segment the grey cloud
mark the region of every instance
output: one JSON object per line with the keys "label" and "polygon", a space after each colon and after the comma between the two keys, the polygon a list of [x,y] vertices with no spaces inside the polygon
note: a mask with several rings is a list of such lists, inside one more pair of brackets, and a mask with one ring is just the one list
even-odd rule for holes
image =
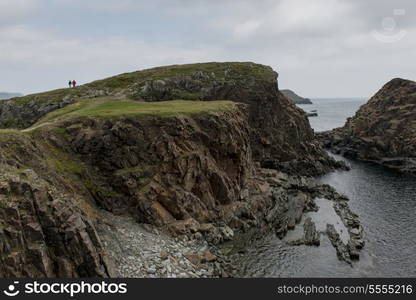
{"label": "grey cloud", "polygon": [[0,0],[0,26],[7,24],[13,24],[18,23],[24,21],[24,18],[28,16],[28,15],[32,15],[36,13],[40,7],[40,0]]}
{"label": "grey cloud", "polygon": [[[351,0],[227,0],[223,1],[179,0],[134,1],[130,0],[15,0],[13,1],[32,1],[31,9],[25,11],[10,7],[14,12],[5,25],[0,22],[0,79],[3,84],[2,89],[31,91],[57,87],[69,77],[79,77],[82,82],[118,73],[157,65],[200,61],[225,60],[253,61],[270,65],[279,72],[280,86],[294,89],[305,96],[370,96],[386,81],[394,77],[416,78],[416,72],[410,64],[415,58],[416,39],[415,16],[416,2],[409,0],[369,0],[365,1]],[[91,18],[82,29],[83,36],[70,32],[56,32],[47,27],[39,27],[23,20],[23,15],[38,13],[41,19],[40,4],[42,9],[59,15],[67,12],[88,14]],[[150,34],[127,34],[131,28],[121,28],[115,36],[96,36],[92,26],[107,28],[100,17],[94,24],[93,17],[104,15],[113,22],[122,21],[124,15],[133,15],[138,27],[148,26],[144,20],[151,15],[154,25]],[[391,34],[403,29],[407,33],[401,40],[391,44],[375,39],[371,32],[375,30],[384,33],[381,23],[384,17],[394,17],[397,26]],[[398,8],[406,10],[404,16],[395,16],[393,11]],[[159,22],[170,21],[171,27],[157,26]]]}

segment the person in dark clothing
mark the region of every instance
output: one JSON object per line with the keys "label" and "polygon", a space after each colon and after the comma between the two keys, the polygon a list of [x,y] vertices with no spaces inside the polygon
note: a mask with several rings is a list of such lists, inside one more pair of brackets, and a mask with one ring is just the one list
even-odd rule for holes
{"label": "person in dark clothing", "polygon": [[73,81],[69,80],[68,84],[71,89],[72,86],[72,82]]}
{"label": "person in dark clothing", "polygon": [[72,86],[75,87],[76,87],[76,81],[74,79],[72,82]]}

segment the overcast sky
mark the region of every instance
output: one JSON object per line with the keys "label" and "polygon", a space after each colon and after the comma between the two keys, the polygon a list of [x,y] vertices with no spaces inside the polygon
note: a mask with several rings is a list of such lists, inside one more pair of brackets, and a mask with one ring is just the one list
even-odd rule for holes
{"label": "overcast sky", "polygon": [[306,97],[335,97],[370,96],[389,80],[398,77],[416,80],[416,1],[412,0],[360,0],[167,0],[0,0],[0,91],[29,93],[64,87],[69,79],[76,79],[80,84],[125,72],[161,65],[211,61],[252,61],[272,66],[279,74],[279,88],[289,88]]}

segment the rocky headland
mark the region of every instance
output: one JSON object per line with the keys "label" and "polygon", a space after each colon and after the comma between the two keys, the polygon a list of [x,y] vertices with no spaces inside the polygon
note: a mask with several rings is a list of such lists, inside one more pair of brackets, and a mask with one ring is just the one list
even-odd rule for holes
{"label": "rocky headland", "polygon": [[[266,167],[272,166],[286,168],[288,163],[294,167],[299,164],[298,172],[302,169],[309,175],[319,175],[339,166],[335,161],[328,157],[316,140],[305,113],[294,105],[278,90],[277,73],[267,66],[250,63],[207,63],[205,64],[179,65],[155,68],[137,72],[128,73],[97,81],[72,89],[62,89],[44,93],[30,95],[0,102],[0,128],[27,128],[33,125],[48,113],[67,106],[81,99],[100,99],[104,97],[109,97],[121,100],[126,99],[136,101],[155,102],[181,99],[189,101],[200,101],[227,100],[247,104],[250,141],[254,159]],[[308,168],[303,167],[308,164]]]}
{"label": "rocky headland", "polygon": [[[70,89],[64,89],[0,102],[0,164],[2,168],[0,179],[0,277],[206,277],[237,276],[236,268],[218,245],[232,241],[251,232],[256,236],[272,231],[282,237],[300,221],[304,212],[318,209],[314,201],[318,196],[330,199],[348,229],[355,234],[348,245],[335,245],[345,259],[357,257],[363,233],[357,216],[350,211],[345,198],[328,186],[321,186],[311,177],[342,166],[329,157],[317,141],[304,113],[278,91],[277,74],[270,67],[249,63],[209,63],[164,67],[124,74]],[[305,244],[316,244],[317,238],[313,223],[309,220],[305,226]]]}
{"label": "rocky headland", "polygon": [[354,117],[348,119],[344,127],[338,128],[331,131],[318,134],[325,147],[338,154],[341,154],[349,158],[373,162],[401,172],[416,174],[416,82],[413,81],[396,78],[386,84],[364,105],[358,110]]}
{"label": "rocky headland", "polygon": [[295,104],[313,104],[311,100],[307,98],[304,98],[298,95],[293,91],[288,89],[287,89],[280,90],[280,92],[291,101]]}

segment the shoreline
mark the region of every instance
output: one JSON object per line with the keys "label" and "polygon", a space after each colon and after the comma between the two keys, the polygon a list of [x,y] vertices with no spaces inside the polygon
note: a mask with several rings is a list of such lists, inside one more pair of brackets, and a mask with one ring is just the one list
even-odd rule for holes
{"label": "shoreline", "polygon": [[[244,277],[240,263],[250,245],[273,234],[278,235],[280,239],[293,246],[306,245],[310,247],[319,247],[321,235],[327,235],[339,260],[351,265],[352,261],[359,260],[359,252],[364,246],[363,236],[364,232],[357,215],[350,210],[347,197],[337,193],[331,186],[319,184],[315,179],[301,177],[293,180],[303,181],[302,189],[315,197],[303,209],[293,225],[288,226],[286,230],[282,231],[268,223],[263,226],[249,228],[245,231],[235,231],[229,240],[217,244],[207,242],[207,237],[197,233],[174,236],[169,231],[147,224],[139,224],[131,216],[115,216],[108,212],[102,211],[105,222],[100,223],[97,230],[102,241],[105,252],[112,261],[112,272],[116,277],[151,278],[201,278]],[[317,199],[325,199],[333,207],[333,211],[343,223],[348,232],[349,240],[342,239],[342,231],[328,222],[324,233],[321,224],[310,216],[320,211]],[[302,236],[297,239],[293,239],[293,234],[296,230]],[[287,238],[292,234],[292,240]]]}

